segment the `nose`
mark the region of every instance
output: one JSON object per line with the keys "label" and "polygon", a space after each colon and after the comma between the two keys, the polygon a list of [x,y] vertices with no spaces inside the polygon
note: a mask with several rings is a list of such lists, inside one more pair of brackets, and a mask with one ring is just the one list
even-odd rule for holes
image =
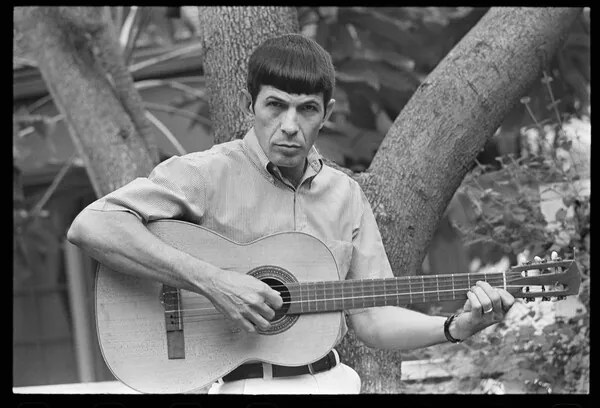
{"label": "nose", "polygon": [[295,109],[291,108],[286,111],[282,119],[281,128],[282,132],[290,136],[296,134],[298,130],[297,113]]}

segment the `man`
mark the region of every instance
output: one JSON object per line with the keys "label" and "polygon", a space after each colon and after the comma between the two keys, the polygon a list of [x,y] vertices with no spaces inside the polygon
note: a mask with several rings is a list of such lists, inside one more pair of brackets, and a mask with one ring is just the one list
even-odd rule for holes
{"label": "man", "polygon": [[[293,230],[306,232],[319,238],[330,248],[337,262],[341,279],[381,278],[393,276],[370,205],[358,184],[348,176],[324,164],[313,146],[318,134],[333,111],[334,69],[329,54],[315,42],[295,33],[267,40],[253,52],[249,62],[247,86],[240,99],[241,110],[253,117],[254,124],[243,139],[218,145],[209,150],[171,158],[158,165],[147,178],[139,178],[93,203],[76,218],[68,233],[68,238],[106,266],[118,271],[152,279],[206,296],[223,315],[245,330],[267,329],[271,318],[283,302],[279,293],[254,277],[221,269],[169,246],[148,231],[144,224],[155,219],[176,218],[202,225],[236,242],[249,242],[276,232]],[[423,314],[399,307],[379,307],[346,311],[359,339],[369,346],[387,349],[410,349],[463,339],[501,320],[515,301],[511,294],[478,281],[471,289],[463,312],[451,319]],[[258,364],[259,378],[250,378],[257,365],[242,365],[212,387],[210,393],[359,393],[359,376],[333,352],[327,356],[329,364],[318,362],[310,367],[288,370]],[[338,342],[347,331],[343,325]]]}

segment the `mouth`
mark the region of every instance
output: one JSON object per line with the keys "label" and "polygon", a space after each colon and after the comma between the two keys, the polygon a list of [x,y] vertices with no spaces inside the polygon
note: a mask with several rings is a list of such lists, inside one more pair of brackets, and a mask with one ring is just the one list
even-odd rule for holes
{"label": "mouth", "polygon": [[301,147],[300,145],[290,144],[276,144],[277,147],[287,149],[301,149]]}

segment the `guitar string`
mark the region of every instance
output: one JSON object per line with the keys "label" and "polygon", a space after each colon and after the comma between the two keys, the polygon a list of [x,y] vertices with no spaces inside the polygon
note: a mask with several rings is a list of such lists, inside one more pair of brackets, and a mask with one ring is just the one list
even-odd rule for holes
{"label": "guitar string", "polygon": [[[373,290],[373,295],[365,296],[350,297],[346,296],[342,298],[319,298],[322,296],[320,292],[322,290],[324,296],[328,295],[328,291],[335,288],[319,287],[317,285],[337,284],[341,281],[321,282],[310,282],[313,286],[313,295],[307,295],[315,298],[299,301],[284,302],[283,305],[304,304],[316,304],[316,302],[325,302],[339,300],[365,299],[367,297],[379,298],[382,296],[391,297],[406,296],[406,293],[394,292],[390,293],[385,286],[398,286],[399,280],[392,278],[388,280],[388,285],[379,280],[357,280],[354,283],[352,280],[344,281],[346,287],[341,287],[342,291],[355,288],[356,284],[362,285],[361,289],[369,291]],[[444,296],[444,292],[455,292],[463,290],[455,287],[456,281],[451,276],[450,281],[443,278],[441,282],[417,283],[410,281],[408,282],[410,295],[419,298],[432,293],[437,294],[438,300],[442,300]],[[307,287],[306,282],[300,283],[289,283],[286,285],[274,285],[274,287],[283,287],[293,292],[300,288],[300,296],[302,293],[302,286]],[[432,289],[435,287],[438,290],[428,291],[411,291],[412,284],[424,288]],[[462,278],[469,277],[474,277],[480,274],[460,274],[453,277],[458,276]],[[504,281],[506,288],[522,288],[524,285],[507,285]],[[508,272],[507,274],[521,277],[523,275],[519,272]],[[546,291],[538,296],[552,296],[552,291]],[[449,281],[452,285],[452,290],[447,290],[447,284]],[[188,312],[193,309],[180,309],[180,313]],[[363,283],[370,283],[372,288],[365,288]],[[499,279],[505,280],[505,273],[500,273],[503,275]],[[177,310],[173,310],[164,312],[171,313],[177,312]],[[380,294],[376,292],[377,290],[386,290]],[[164,293],[180,293],[177,291],[170,291]],[[443,300],[449,300],[456,299],[453,295],[448,299]],[[484,275],[497,274],[499,272],[492,272]],[[216,310],[213,308],[204,308],[203,310]],[[494,279],[487,279],[488,282],[493,283]],[[290,293],[297,297],[299,293]],[[430,301],[436,301],[434,296]],[[430,277],[440,275],[427,275]],[[203,309],[195,309],[196,312]]]}
{"label": "guitar string", "polygon": [[[378,279],[357,279],[338,281],[318,281],[288,282],[281,284],[269,286],[274,289],[290,289],[303,288],[313,290],[323,289],[322,285],[329,285],[344,289],[345,288],[367,287],[370,291],[371,286],[375,286],[375,289],[398,285],[422,286],[424,285],[434,287],[446,284],[450,285],[455,284],[461,284],[460,280],[469,280],[474,283],[480,281],[492,282],[498,279],[498,284],[503,283],[504,279],[504,275],[500,276],[486,277],[482,275],[491,275],[492,273],[482,274],[458,274],[453,277],[446,277],[449,275],[424,275],[424,278],[420,276],[402,277]],[[506,278],[524,278],[520,272],[511,272],[506,274]],[[173,294],[178,291],[165,291],[164,294]],[[547,274],[543,277],[547,279],[551,276]],[[332,288],[323,288],[327,290]],[[504,285],[496,285],[500,287]]]}
{"label": "guitar string", "polygon": [[[293,301],[283,302],[282,306],[290,306],[301,304],[313,304],[317,302],[321,302],[348,301],[352,299],[362,299],[373,298],[373,300],[381,299],[383,297],[388,297],[393,298],[397,296],[407,296],[407,293],[393,293],[391,294],[379,294],[364,296],[347,296],[334,298],[312,299],[297,301]],[[466,293],[469,288],[456,288],[452,290],[443,290],[440,297],[445,296],[444,301],[449,300],[459,300],[467,298]],[[189,312],[208,311],[212,311],[217,310],[213,307],[207,308],[195,308],[193,309],[187,308],[176,310],[166,310],[165,313],[183,313],[192,316]],[[464,292],[465,296],[459,299],[447,292]],[[540,296],[552,296],[552,292],[545,292],[544,294],[540,294]],[[438,293],[432,291],[430,292],[419,292],[420,295],[425,294]],[[511,285],[510,288],[521,288],[521,285]],[[191,305],[190,299],[185,302]],[[427,300],[430,301],[435,301],[435,298]],[[452,295],[449,297],[446,295]]]}
{"label": "guitar string", "polygon": [[[203,322],[217,320],[224,320],[225,316],[221,313],[217,311],[213,308],[208,308],[203,310],[209,310],[213,311],[212,313],[196,314],[183,313],[182,319],[184,323]],[[463,300],[461,299],[457,299],[453,297],[441,299],[444,301],[455,300]],[[337,312],[342,310],[333,310],[329,312]],[[307,313],[314,313],[319,311],[313,311],[311,312],[304,312]],[[293,315],[296,313],[289,313]]]}
{"label": "guitar string", "polygon": [[[343,281],[345,285],[336,285],[340,282],[325,282],[325,285],[332,284],[333,286],[324,286],[318,282],[310,286],[305,283],[291,285],[276,285],[288,289],[289,293],[299,297],[307,296],[307,301],[324,301],[323,296],[327,296],[331,291],[334,296],[337,291],[344,293],[349,292],[353,293],[355,289],[362,294],[371,293],[374,295],[385,295],[392,296],[407,295],[412,295],[417,298],[426,294],[447,291],[450,289],[455,290],[461,290],[456,288],[456,282],[427,283],[415,283],[396,285],[394,280],[387,284],[379,282],[368,285],[361,284],[358,286],[354,282],[350,281]],[[504,286],[503,280],[488,279],[487,282],[494,286],[500,287]],[[544,285],[506,285],[507,288],[546,286],[554,286],[546,284]],[[178,291],[168,291],[163,294],[174,294],[179,293]],[[305,288],[311,293],[303,293]],[[408,290],[408,293],[401,292],[401,290]],[[549,287],[548,292],[551,292]]]}
{"label": "guitar string", "polygon": [[[370,292],[383,294],[387,293],[391,296],[395,296],[399,290],[406,290],[415,297],[421,296],[425,293],[436,293],[438,289],[456,288],[456,280],[450,281],[430,282],[415,282],[401,283],[393,278],[386,282],[372,280],[351,280],[343,281],[290,283],[286,285],[273,285],[272,288],[278,288],[287,289],[290,293],[294,293],[298,296],[306,295],[320,301],[318,298],[331,292],[339,291],[344,292],[349,291]],[[499,277],[485,280],[493,286],[500,287],[505,286],[503,277]],[[550,286],[557,285],[556,284],[532,285],[506,285],[507,288],[523,287],[528,286],[532,287],[539,286]],[[167,291],[163,294],[175,294],[179,291]],[[412,291],[413,287],[420,290]],[[304,293],[304,290],[309,291],[309,293]],[[397,291],[389,292],[394,289]]]}

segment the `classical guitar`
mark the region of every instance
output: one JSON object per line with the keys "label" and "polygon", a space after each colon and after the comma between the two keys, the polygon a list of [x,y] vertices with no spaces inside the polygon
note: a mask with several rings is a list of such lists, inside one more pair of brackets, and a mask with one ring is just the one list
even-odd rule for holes
{"label": "classical guitar", "polygon": [[[562,297],[578,293],[580,278],[576,263],[570,260],[550,262],[513,267],[509,271],[489,273],[407,276],[385,279],[353,280],[340,281],[336,263],[330,250],[317,238],[301,232],[285,232],[273,234],[247,244],[239,244],[194,224],[173,220],[162,220],[149,223],[148,228],[163,241],[191,255],[225,269],[252,275],[279,291],[284,301],[269,330],[249,333],[238,329],[212,306],[208,299],[195,293],[166,286],[161,283],[116,272],[101,265],[96,276],[96,317],[99,342],[104,359],[114,375],[123,383],[136,390],[147,393],[175,393],[192,392],[208,385],[245,362],[256,361],[293,366],[311,363],[322,357],[334,346],[344,317],[342,311],[346,309],[464,299],[469,288],[478,280],[488,281],[492,286],[504,288],[516,297],[531,299],[537,297]],[[527,272],[536,269],[545,273],[528,277]]]}

